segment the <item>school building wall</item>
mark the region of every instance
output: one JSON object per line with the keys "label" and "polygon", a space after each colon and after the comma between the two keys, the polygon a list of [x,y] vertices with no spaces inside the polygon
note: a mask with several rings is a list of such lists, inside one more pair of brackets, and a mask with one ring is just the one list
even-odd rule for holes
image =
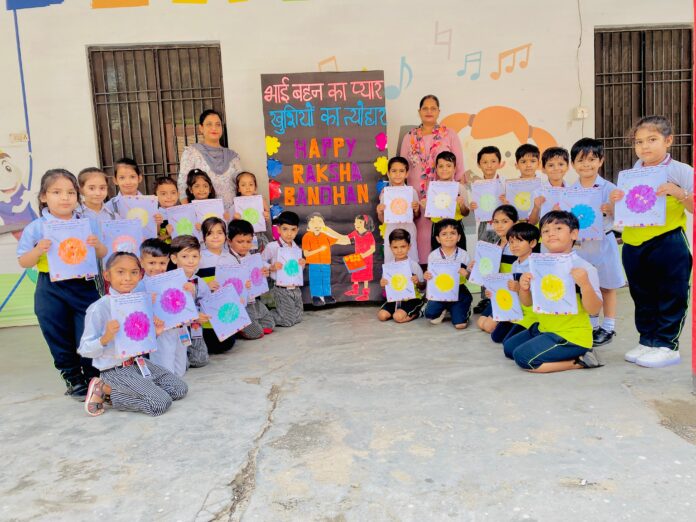
{"label": "school building wall", "polygon": [[[684,0],[664,0],[657,5],[653,0],[555,0],[482,2],[445,0],[435,3],[413,0],[362,0],[344,1],[312,0],[213,0],[207,1],[157,0],[7,0],[0,13],[0,150],[7,153],[27,184],[32,175],[30,190],[36,190],[41,174],[51,167],[64,167],[74,172],[99,162],[86,46],[162,43],[218,42],[221,48],[227,125],[230,146],[240,154],[244,168],[256,173],[265,185],[265,151],[259,74],[316,71],[325,59],[325,69],[343,70],[382,69],[393,96],[386,101],[391,155],[397,152],[400,127],[418,123],[418,101],[424,94],[433,93],[441,99],[442,119],[455,114],[473,115],[488,107],[497,106],[500,134],[493,143],[512,151],[521,141],[509,123],[518,112],[531,126],[543,129],[559,144],[568,147],[583,135],[594,136],[594,30],[598,27],[693,25],[693,4]],[[27,276],[0,314],[0,326],[31,322],[33,285]],[[15,255],[16,239],[9,233],[0,235],[0,304],[21,274]],[[474,167],[476,152],[482,144],[471,139],[466,124],[459,133],[465,150],[466,169]],[[20,43],[33,162],[30,169],[28,144],[21,135],[27,132],[17,48]],[[582,120],[573,118],[577,106],[589,108],[589,118]],[[455,116],[448,120],[457,126],[468,122],[468,116]],[[515,57],[515,67],[510,73],[505,70]],[[38,6],[13,10],[16,6]]]}

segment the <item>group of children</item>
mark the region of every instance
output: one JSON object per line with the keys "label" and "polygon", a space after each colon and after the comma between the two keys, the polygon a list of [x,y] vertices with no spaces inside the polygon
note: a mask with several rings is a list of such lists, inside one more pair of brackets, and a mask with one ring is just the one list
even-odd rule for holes
{"label": "group of children", "polygon": [[[173,269],[183,269],[187,282],[182,290],[192,293],[196,306],[221,287],[214,274],[220,264],[241,265],[249,254],[260,252],[264,262],[263,275],[274,281],[282,266],[278,254],[281,249],[293,250],[302,270],[308,264],[312,297],[321,305],[329,303],[330,291],[324,282],[331,263],[313,258],[329,250],[314,239],[312,223],[322,216],[310,216],[301,249],[296,243],[300,216],[286,210],[276,217],[277,241],[257,232],[229,207],[223,216],[209,217],[200,224],[201,242],[191,234],[173,237],[165,210],[183,202],[216,197],[212,182],[205,172],[195,169],[188,174],[185,198],[170,177],[156,178],[155,193],[161,211],[153,216],[158,226],[158,237],[144,240],[138,253],[116,252],[104,261],[99,277],[51,282],[46,254],[52,242],[44,237],[43,223],[57,220],[88,219],[93,233],[86,240],[101,260],[108,250],[101,241],[100,222],[118,218],[121,197],[138,195],[143,178],[135,161],[124,159],[116,162],[114,182],[120,192],[107,202],[107,176],[97,168],[84,169],[77,178],[64,169],[51,169],[42,177],[39,195],[41,216],[26,227],[16,249],[21,267],[39,269],[34,307],[43,334],[70,396],[84,401],[89,415],[102,415],[106,403],[118,409],[160,415],[188,392],[182,377],[188,368],[206,366],[210,354],[230,351],[237,337],[253,341],[273,332],[276,326],[290,327],[302,321],[303,303],[300,287],[273,284],[270,290],[276,307],[270,311],[258,296],[248,300],[245,308],[252,322],[235,335],[220,342],[204,312],[190,324],[164,330],[162,320],[154,318],[158,349],[148,357],[119,358],[113,340],[122,325],[111,316],[110,297],[145,290],[145,280]],[[519,220],[517,209],[503,197],[491,220],[478,225],[478,239],[502,246],[500,271],[514,274],[507,288],[519,295],[524,317],[516,322],[494,322],[489,299],[480,303],[478,324],[520,367],[536,373],[602,366],[592,349],[610,342],[615,333],[616,289],[624,285],[624,268],[635,305],[635,319],[641,342],[625,355],[627,360],[649,368],[679,363],[678,340],[688,304],[691,257],[685,234],[686,211],[693,212],[693,170],[669,157],[672,129],[664,117],[649,117],[639,121],[630,134],[639,159],[634,168],[666,165],[669,179],[657,192],[667,197],[667,217],[665,226],[627,227],[623,230],[623,268],[613,230],[613,205],[625,195],[598,173],[603,161],[603,149],[599,141],[583,137],[568,151],[557,147],[545,150],[542,156],[534,145],[524,144],[516,151],[516,162],[522,178],[541,177],[543,186],[562,187],[571,163],[578,176],[577,187],[601,187],[604,234],[602,240],[578,242],[579,221],[572,213],[555,209],[540,216],[545,197],[535,193],[528,221]],[[461,220],[477,205],[467,202],[466,189],[461,186],[455,219],[432,219],[432,251],[424,268],[417,262],[416,228],[412,222],[386,225],[385,262],[409,261],[417,298],[383,304],[377,313],[380,321],[410,322],[422,315],[437,325],[449,314],[455,329],[468,328],[473,298],[466,284],[475,264],[467,251]],[[577,315],[534,314],[529,256],[541,249],[550,254],[571,254],[577,298]],[[424,300],[423,293],[433,264],[444,261],[459,264],[459,287],[456,301]],[[485,146],[477,156],[485,180],[499,179],[500,150]],[[453,180],[457,157],[445,151],[436,157],[435,172],[438,180]],[[397,156],[388,163],[389,186],[405,186],[409,162]],[[243,171],[236,179],[237,195],[256,195],[257,187],[255,175]],[[413,210],[416,217],[427,204],[413,193]],[[353,281],[356,295],[368,295],[367,285],[360,289],[361,279]],[[380,221],[385,221],[382,195],[376,212]],[[268,206],[264,201],[264,219],[269,220]],[[536,173],[540,161],[545,177]]]}

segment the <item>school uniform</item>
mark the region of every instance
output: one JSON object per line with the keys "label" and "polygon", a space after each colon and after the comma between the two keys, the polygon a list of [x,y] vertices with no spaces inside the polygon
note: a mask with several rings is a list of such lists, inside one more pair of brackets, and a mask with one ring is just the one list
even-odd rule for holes
{"label": "school uniform", "polygon": [[[460,275],[459,288],[459,292],[457,301],[451,302],[428,300],[424,312],[424,316],[429,319],[439,318],[446,309],[450,312],[453,325],[467,323],[470,315],[470,309],[473,298],[466,285],[466,278]],[[470,261],[470,257],[466,251],[458,247],[452,255],[445,255],[441,248],[434,249],[428,257],[428,265],[434,264],[445,261],[456,262],[460,263],[460,268],[466,268]]]}
{"label": "school uniform", "polygon": [[[109,199],[104,205],[106,209],[118,218],[124,219],[127,217],[121,215],[119,211],[119,202],[123,197],[120,192],[113,197]],[[139,190],[136,195],[142,195]]]}
{"label": "school uniform", "polygon": [[[209,362],[209,350],[205,340],[204,331],[201,325],[194,321],[195,325],[193,324],[188,326],[191,339],[191,344],[187,349],[187,354],[190,367],[196,368],[206,366]],[[194,284],[194,301],[198,310],[200,310],[200,302],[211,294],[211,292],[206,282],[196,275],[195,275],[188,281]]]}
{"label": "school uniform", "polygon": [[[110,221],[116,219],[114,213],[107,208],[105,204],[103,204],[99,212],[97,212],[82,204],[80,208],[80,212],[84,216],[94,220],[99,224],[101,234],[101,224],[105,221]],[[102,296],[106,294],[107,286],[103,277],[103,265],[107,259],[103,259],[98,264],[98,274],[95,278],[95,282],[99,295]]]}
{"label": "school uniform", "polygon": [[[528,328],[537,321],[537,317],[533,310],[532,306],[521,305],[523,316],[522,320],[512,321],[507,321],[499,322],[494,330],[491,334],[492,341],[498,343],[503,343],[506,339],[523,331]],[[511,266],[511,272],[515,281],[519,281],[523,273],[530,271],[529,264],[529,257],[522,262],[516,259]]]}
{"label": "school uniform", "polygon": [[[389,247],[389,235],[393,230],[402,229],[408,232],[410,236],[410,240],[408,257],[418,262],[417,235],[417,229],[415,224],[412,220],[411,222],[395,223],[385,223],[384,236],[383,234],[384,242],[384,262],[389,263],[394,262],[394,256]],[[418,202],[418,195],[415,189],[412,188],[413,192],[412,198],[414,202]],[[381,191],[379,195],[379,203],[384,205],[384,191]]]}
{"label": "school uniform", "polygon": [[[270,311],[276,325],[283,327],[290,327],[301,322],[303,317],[303,303],[301,287],[295,286],[290,286],[286,287],[278,286],[276,272],[271,270],[270,277],[273,283],[271,289],[271,293],[275,303],[276,308]],[[267,264],[274,265],[278,260],[278,252],[281,247],[291,248],[294,254],[300,259],[302,258],[302,250],[294,241],[288,244],[281,239],[268,243],[261,256]]]}
{"label": "school uniform", "polygon": [[[242,337],[248,340],[253,340],[263,337],[265,328],[275,328],[275,321],[269,310],[261,301],[258,296],[248,301],[246,308],[247,313],[252,323],[240,331]],[[236,263],[241,265],[242,256],[240,256],[234,252],[231,252],[234,261],[232,264]]]}
{"label": "school uniform", "polygon": [[[578,313],[573,315],[537,314],[537,322],[533,324],[526,330],[504,340],[503,345],[505,356],[512,359],[523,369],[536,369],[544,363],[574,360],[586,354],[593,346],[592,326],[589,315],[582,305],[580,289],[576,286],[576,297],[578,309]],[[600,300],[602,299],[599,282],[598,272],[595,267],[572,251],[572,267],[586,270],[592,289]]]}
{"label": "school uniform", "polygon": [[[678,351],[680,336],[688,308],[692,259],[686,234],[686,216],[684,204],[674,197],[666,196],[666,222],[664,226],[625,227],[622,236],[623,240],[622,259],[628,280],[630,293],[635,305],[635,324],[640,336],[640,344],[647,347],[664,347]],[[692,194],[694,170],[691,166],[675,160],[668,154],[661,164],[667,166],[668,180]],[[644,164],[639,160],[632,168],[641,168]]]}
{"label": "school uniform", "polygon": [[[209,282],[215,280],[216,267],[219,265],[234,264],[235,260],[228,250],[226,245],[223,245],[221,255],[215,254],[203,247],[200,252],[201,258],[198,270],[196,274],[203,282],[207,287]],[[217,354],[226,352],[233,348],[236,341],[236,335],[231,336],[223,341],[219,340],[210,322],[206,322],[201,325],[203,338],[209,354]]]}
{"label": "school uniform", "polygon": [[[84,327],[85,314],[88,307],[100,298],[94,280],[74,279],[51,282],[49,274],[49,266],[46,254],[42,254],[37,263],[38,275],[34,297],[34,311],[39,323],[40,328],[53,358],[55,367],[60,373],[69,389],[87,382],[98,373],[89,358],[79,356],[77,350]],[[63,221],[57,218],[44,208],[40,217],[28,224],[24,229],[17,245],[17,258],[33,249],[40,240],[44,238],[44,224],[48,222]],[[95,220],[84,217],[79,212],[73,212],[73,219],[89,219],[92,234],[100,235],[98,224]]]}
{"label": "school uniform", "polygon": [[157,416],[166,412],[174,400],[179,400],[187,394],[189,388],[182,379],[171,372],[161,367],[150,360],[144,359],[144,363],[151,373],[150,377],[144,377],[133,358],[121,359],[116,351],[114,340],[103,346],[100,340],[104,333],[108,322],[111,318],[110,295],[121,295],[111,287],[109,294],[101,298],[90,306],[87,311],[84,334],[81,339],[78,352],[86,357],[91,357],[95,366],[100,372],[100,379],[111,387],[111,402],[114,408],[125,411],[142,412],[152,416]]}
{"label": "school uniform", "polygon": [[[600,240],[589,240],[576,242],[575,249],[579,256],[591,263],[598,271],[600,287],[606,289],[617,289],[623,287],[626,283],[620,258],[617,241],[612,231],[613,225],[613,220],[612,216],[603,215],[603,227],[604,237]],[[617,188],[614,184],[597,175],[594,186],[600,188],[602,193],[602,204],[608,203],[611,192]],[[583,188],[579,181],[569,188],[573,189]]]}
{"label": "school uniform", "polygon": [[[410,318],[419,316],[424,305],[424,297],[421,291],[415,285],[415,290],[416,298],[405,300],[406,301],[385,302],[380,308],[381,310],[385,310],[393,316],[396,310],[403,310],[407,315]],[[424,282],[423,272],[417,261],[413,259],[409,259],[409,264],[412,275],[416,275],[420,284]]]}

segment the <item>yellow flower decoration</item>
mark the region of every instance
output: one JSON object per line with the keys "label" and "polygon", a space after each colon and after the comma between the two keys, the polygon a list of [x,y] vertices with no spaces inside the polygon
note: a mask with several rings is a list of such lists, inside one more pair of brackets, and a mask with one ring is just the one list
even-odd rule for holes
{"label": "yellow flower decoration", "polygon": [[384,238],[385,234],[386,227],[386,223],[384,223],[379,226],[380,237]]}
{"label": "yellow flower decoration", "polygon": [[388,158],[385,156],[379,156],[375,161],[373,164],[375,168],[380,174],[385,175],[387,174],[388,168]]}
{"label": "yellow flower decoration", "polygon": [[281,145],[280,141],[276,137],[270,136],[266,136],[265,138],[266,152],[268,156],[271,156],[278,152]]}

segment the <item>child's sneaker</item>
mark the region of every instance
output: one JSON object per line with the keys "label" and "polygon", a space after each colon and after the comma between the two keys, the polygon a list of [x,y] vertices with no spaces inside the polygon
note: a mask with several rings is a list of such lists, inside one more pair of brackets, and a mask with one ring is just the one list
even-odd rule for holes
{"label": "child's sneaker", "polygon": [[434,325],[441,324],[444,320],[446,312],[446,310],[443,310],[443,311],[439,316],[432,319],[430,319],[430,323]]}
{"label": "child's sneaker", "polygon": [[320,307],[325,305],[326,304],[323,299],[324,298],[314,296],[313,298],[312,296],[312,303],[314,307]]}
{"label": "child's sneaker", "polygon": [[626,361],[631,363],[635,363],[639,357],[653,349],[652,348],[638,343],[638,345],[626,353],[624,357]]}
{"label": "child's sneaker", "polygon": [[664,347],[660,347],[656,348],[652,348],[648,351],[637,358],[636,364],[640,366],[654,368],[659,368],[679,364],[680,362],[680,354],[678,350],[674,350]]}
{"label": "child's sneaker", "polygon": [[593,347],[602,346],[608,344],[612,341],[613,336],[617,335],[615,331],[608,331],[601,327],[597,327],[593,332]]}
{"label": "child's sneaker", "polygon": [[597,353],[593,350],[587,350],[587,352],[581,356],[577,358],[575,362],[580,365],[587,369],[596,368],[604,366],[604,365],[599,358]]}

